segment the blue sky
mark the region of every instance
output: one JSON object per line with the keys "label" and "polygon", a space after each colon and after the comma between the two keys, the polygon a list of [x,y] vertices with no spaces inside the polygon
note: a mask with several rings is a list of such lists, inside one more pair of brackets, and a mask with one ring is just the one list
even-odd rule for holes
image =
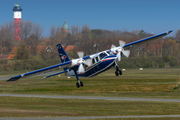
{"label": "blue sky", "polygon": [[43,28],[43,36],[49,36],[49,30],[52,25],[58,26],[62,26],[64,22],[64,18],[66,17],[66,21],[70,28],[73,25],[77,26],[78,25],[81,29],[84,24],[86,24],[92,29],[118,30],[125,30],[130,31],[135,30],[139,30],[143,29],[146,32],[160,33],[166,31],[170,30],[174,30],[171,36],[175,36],[176,31],[180,28],[180,14],[179,16],[180,9],[179,4],[180,6],[180,0],[1,0],[0,15],[1,13],[0,25],[9,22],[13,20],[13,12],[12,10],[15,4],[18,2],[23,10],[22,13],[22,20],[29,20],[35,23],[40,24]]}

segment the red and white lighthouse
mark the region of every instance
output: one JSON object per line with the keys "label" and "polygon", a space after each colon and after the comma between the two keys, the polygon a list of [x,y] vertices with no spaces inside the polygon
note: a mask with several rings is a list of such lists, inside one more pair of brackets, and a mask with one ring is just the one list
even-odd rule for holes
{"label": "red and white lighthouse", "polygon": [[17,3],[14,7],[13,9],[14,13],[14,39],[17,40],[21,40],[21,10],[22,12],[21,6]]}

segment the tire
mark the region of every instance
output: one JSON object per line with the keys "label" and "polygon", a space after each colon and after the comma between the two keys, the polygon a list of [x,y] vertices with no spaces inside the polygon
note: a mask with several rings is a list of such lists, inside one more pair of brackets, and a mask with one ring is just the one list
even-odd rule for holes
{"label": "tire", "polygon": [[118,76],[119,75],[117,70],[116,72],[115,70],[115,75]]}
{"label": "tire", "polygon": [[119,69],[119,74],[122,75],[122,71],[120,70]]}
{"label": "tire", "polygon": [[80,82],[80,86],[83,87],[83,82]]}
{"label": "tire", "polygon": [[81,87],[80,86],[78,82],[76,84],[77,88]]}

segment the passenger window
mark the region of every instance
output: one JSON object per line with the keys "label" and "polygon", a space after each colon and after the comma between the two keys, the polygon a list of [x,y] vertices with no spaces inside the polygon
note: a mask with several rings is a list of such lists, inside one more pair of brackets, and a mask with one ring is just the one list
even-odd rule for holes
{"label": "passenger window", "polygon": [[95,57],[97,62],[99,61],[98,57]]}
{"label": "passenger window", "polygon": [[93,65],[95,63],[95,59],[93,57],[92,61]]}

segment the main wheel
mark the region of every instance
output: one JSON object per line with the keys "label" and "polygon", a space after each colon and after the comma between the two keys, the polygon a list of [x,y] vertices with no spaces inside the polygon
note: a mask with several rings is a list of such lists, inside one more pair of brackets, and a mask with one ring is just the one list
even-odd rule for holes
{"label": "main wheel", "polygon": [[118,76],[119,75],[118,71],[115,71],[115,75]]}
{"label": "main wheel", "polygon": [[80,86],[83,87],[83,82],[80,82]]}
{"label": "main wheel", "polygon": [[80,86],[78,81],[76,84],[77,88],[81,87]]}
{"label": "main wheel", "polygon": [[120,70],[119,69],[119,74],[122,75],[122,71]]}

